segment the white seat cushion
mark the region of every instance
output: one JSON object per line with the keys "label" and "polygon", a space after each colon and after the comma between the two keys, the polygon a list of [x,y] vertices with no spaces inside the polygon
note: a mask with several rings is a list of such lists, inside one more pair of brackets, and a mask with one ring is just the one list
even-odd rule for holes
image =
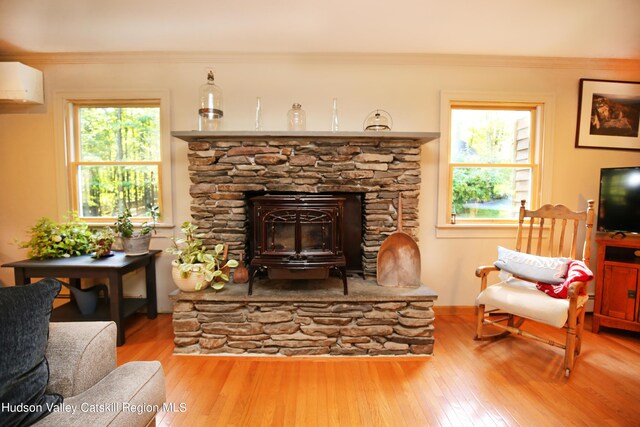
{"label": "white seat cushion", "polygon": [[[568,317],[569,299],[559,299],[551,297],[536,288],[535,283],[530,282],[513,277],[509,277],[499,283],[489,286],[479,294],[476,300],[476,305],[483,305],[497,308],[503,311],[560,328],[566,323]],[[585,297],[579,301],[579,305],[584,304]]]}

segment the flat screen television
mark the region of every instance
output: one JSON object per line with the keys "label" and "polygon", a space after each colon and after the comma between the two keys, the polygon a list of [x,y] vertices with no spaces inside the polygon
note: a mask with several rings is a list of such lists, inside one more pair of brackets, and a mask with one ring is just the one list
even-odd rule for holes
{"label": "flat screen television", "polygon": [[597,230],[603,232],[626,233],[640,233],[640,166],[636,167],[608,168],[601,169]]}

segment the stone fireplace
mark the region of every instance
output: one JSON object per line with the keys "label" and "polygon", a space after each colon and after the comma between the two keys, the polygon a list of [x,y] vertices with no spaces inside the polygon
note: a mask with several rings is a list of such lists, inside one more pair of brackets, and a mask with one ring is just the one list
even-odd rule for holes
{"label": "stone fireplace", "polygon": [[[315,354],[344,355],[431,354],[433,346],[433,304],[437,296],[425,286],[415,289],[385,288],[375,285],[376,259],[381,244],[397,227],[397,199],[403,197],[403,230],[415,238],[418,226],[418,200],[420,189],[420,145],[438,137],[437,133],[370,132],[193,132],[171,133],[189,144],[189,169],[192,218],[205,235],[205,244],[227,243],[231,257],[238,258],[241,252],[256,254],[250,243],[250,200],[257,195],[316,195],[318,200],[328,196],[347,204],[357,201],[357,220],[344,221],[344,230],[356,233],[343,238],[352,243],[351,256],[335,262],[335,266],[360,275],[349,277],[349,295],[343,294],[341,280],[337,277],[301,281],[272,279],[256,293],[247,296],[247,287],[231,283],[220,293],[209,291],[190,294],[179,292],[173,294],[176,353],[207,353],[309,355]],[[328,228],[315,230],[322,235]]]}
{"label": "stone fireplace", "polygon": [[360,193],[364,195],[362,210],[362,269],[365,276],[375,277],[377,252],[383,240],[397,228],[397,197],[402,193],[404,231],[415,237],[418,225],[418,204],[420,177],[420,145],[439,136],[433,133],[369,132],[305,132],[293,134],[288,132],[257,133],[253,132],[172,132],[174,136],[189,142],[189,172],[192,183],[190,190],[192,216],[211,243],[224,242],[228,244],[230,253],[236,256],[247,249],[247,194],[253,192],[300,193]]}

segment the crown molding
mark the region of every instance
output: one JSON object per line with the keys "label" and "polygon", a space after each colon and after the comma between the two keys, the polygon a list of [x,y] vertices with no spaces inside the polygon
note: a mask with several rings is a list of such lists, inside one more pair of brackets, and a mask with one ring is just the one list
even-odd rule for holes
{"label": "crown molding", "polygon": [[523,68],[579,69],[630,71],[640,70],[640,59],[548,57],[444,54],[400,53],[267,53],[255,52],[251,53],[229,52],[152,52],[111,52],[45,53],[29,52],[0,54],[0,61],[18,61],[30,64],[126,64],[149,63],[261,63],[352,64],[377,65],[421,65]]}

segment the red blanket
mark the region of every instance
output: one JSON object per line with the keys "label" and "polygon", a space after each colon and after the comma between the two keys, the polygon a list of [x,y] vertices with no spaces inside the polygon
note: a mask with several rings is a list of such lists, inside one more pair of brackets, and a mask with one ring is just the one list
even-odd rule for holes
{"label": "red blanket", "polygon": [[[587,282],[593,279],[593,272],[581,261],[569,261],[567,276],[563,283],[555,285],[537,282],[536,287],[550,296],[556,298],[564,299],[568,298],[568,291],[569,287],[572,283],[580,281],[583,282]],[[584,288],[581,294],[585,293]]]}

